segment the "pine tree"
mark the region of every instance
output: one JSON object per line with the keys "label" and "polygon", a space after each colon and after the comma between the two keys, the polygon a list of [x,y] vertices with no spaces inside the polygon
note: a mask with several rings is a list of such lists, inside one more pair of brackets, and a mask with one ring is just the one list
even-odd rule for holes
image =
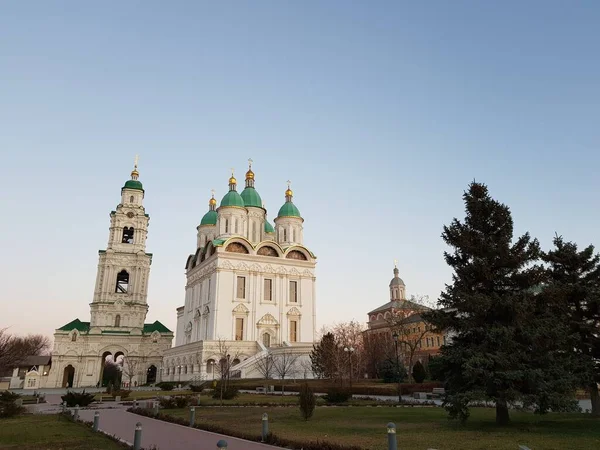
{"label": "pine tree", "polygon": [[574,349],[572,371],[577,375],[580,386],[589,390],[592,404],[592,416],[600,417],[600,396],[598,390],[600,377],[600,254],[594,254],[594,249],[591,245],[579,252],[576,243],[562,241],[562,237],[556,236],[554,240],[555,249],[543,254],[543,259],[548,265],[548,285],[545,289],[546,295],[554,300],[568,325],[568,350]]}
{"label": "pine tree", "polygon": [[423,365],[420,361],[417,361],[414,365],[412,371],[412,376],[416,383],[422,383],[425,379],[427,375],[426,371]]}
{"label": "pine tree", "polygon": [[[532,351],[546,350],[551,343],[543,337],[549,321],[547,317],[539,321],[535,316],[543,302],[532,288],[543,281],[544,271],[540,266],[534,264],[540,257],[539,243],[526,234],[513,241],[513,221],[508,207],[491,198],[484,184],[473,182],[463,196],[466,208],[466,217],[463,223],[455,218],[450,225],[444,227],[442,238],[454,251],[445,253],[445,259],[454,271],[451,282],[441,294],[440,305],[444,309],[424,314],[436,328],[450,330],[451,340],[442,348],[441,359],[446,385],[444,405],[452,418],[466,419],[469,415],[468,405],[471,400],[481,399],[492,400],[496,405],[496,422],[501,425],[509,423],[509,405],[522,399],[529,404],[541,403],[540,412],[548,407],[547,403],[558,404],[558,399],[563,399],[569,384],[559,386],[561,392],[551,396],[544,387],[556,373],[548,375],[539,369],[540,357]],[[552,367],[562,380],[564,373],[561,369]]]}
{"label": "pine tree", "polygon": [[335,359],[337,348],[334,335],[330,332],[322,336],[321,341],[314,345],[311,354],[310,353],[311,366],[314,373],[318,378],[325,378],[329,379],[334,377],[336,371],[335,368]]}

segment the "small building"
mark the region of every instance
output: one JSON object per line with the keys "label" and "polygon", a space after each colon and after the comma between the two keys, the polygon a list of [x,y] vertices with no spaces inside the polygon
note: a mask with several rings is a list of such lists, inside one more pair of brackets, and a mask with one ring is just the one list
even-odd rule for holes
{"label": "small building", "polygon": [[[418,361],[426,365],[429,358],[439,354],[441,346],[447,342],[445,333],[436,331],[424,320],[423,314],[431,308],[413,301],[406,299],[406,286],[404,282],[399,276],[399,271],[396,265],[393,272],[394,276],[389,284],[390,294],[390,301],[376,308],[368,313],[367,329],[364,334],[365,341],[371,348],[371,368],[367,371],[374,377],[375,367],[381,360],[395,358],[396,347],[398,350],[398,356],[407,370]],[[397,348],[395,340],[398,344]]]}
{"label": "small building", "polygon": [[38,389],[47,387],[47,381],[51,366],[51,355],[46,355],[44,356],[27,356],[18,366],[13,368],[12,376],[10,377],[9,388],[12,389]]}

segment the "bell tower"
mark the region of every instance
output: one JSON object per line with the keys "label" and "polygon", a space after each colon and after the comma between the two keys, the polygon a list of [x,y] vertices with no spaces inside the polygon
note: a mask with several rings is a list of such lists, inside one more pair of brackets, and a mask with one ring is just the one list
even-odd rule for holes
{"label": "bell tower", "polygon": [[132,334],[142,334],[145,319],[148,308],[147,301],[148,280],[152,258],[152,254],[146,252],[146,242],[149,217],[143,206],[144,192],[143,186],[139,179],[137,155],[131,177],[121,189],[121,202],[110,214],[110,223],[108,244],[106,250],[100,250],[96,282],[93,300],[90,306],[91,314],[90,331],[104,333],[109,332],[128,332]]}

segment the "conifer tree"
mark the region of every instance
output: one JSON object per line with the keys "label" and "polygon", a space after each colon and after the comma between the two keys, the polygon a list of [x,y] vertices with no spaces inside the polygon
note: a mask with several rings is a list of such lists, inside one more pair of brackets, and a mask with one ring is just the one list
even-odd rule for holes
{"label": "conifer tree", "polygon": [[310,355],[311,364],[313,372],[318,378],[325,378],[329,379],[334,377],[336,373],[336,354],[338,351],[334,335],[330,332],[325,334],[317,344],[313,345],[313,349]]}
{"label": "conifer tree", "polygon": [[442,238],[454,250],[445,253],[445,260],[453,269],[452,281],[441,294],[440,303],[441,309],[424,315],[436,328],[447,330],[450,334],[449,342],[441,350],[441,360],[446,389],[444,405],[452,418],[466,419],[469,415],[468,405],[471,400],[486,399],[496,403],[496,422],[501,425],[509,423],[509,406],[518,400],[537,405],[540,412],[568,397],[569,383],[564,381],[564,370],[559,367],[549,366],[560,375],[559,393],[549,393],[548,386],[554,387],[551,377],[557,374],[546,374],[540,360],[541,356],[553,343],[544,337],[552,317],[550,312],[541,320],[536,320],[544,301],[533,288],[543,281],[544,269],[534,263],[539,260],[540,252],[538,241],[526,234],[513,241],[513,221],[508,207],[491,198],[484,184],[473,182],[463,196],[466,209],[466,218],[462,222],[457,219],[444,228]]}
{"label": "conifer tree", "polygon": [[568,328],[568,342],[567,349],[573,352],[574,361],[570,368],[578,378],[579,385],[590,392],[593,416],[600,417],[600,396],[598,390],[598,383],[600,383],[600,254],[594,254],[594,247],[591,245],[579,252],[576,243],[564,242],[562,237],[556,236],[554,240],[555,249],[543,254],[543,259],[548,265],[548,284],[544,290],[545,295],[552,299],[567,322]]}

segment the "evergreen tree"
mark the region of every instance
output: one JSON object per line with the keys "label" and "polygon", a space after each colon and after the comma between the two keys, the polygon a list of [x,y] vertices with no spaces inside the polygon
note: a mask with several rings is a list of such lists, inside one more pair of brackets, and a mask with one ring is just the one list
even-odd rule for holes
{"label": "evergreen tree", "polygon": [[579,252],[576,243],[562,241],[562,237],[556,236],[554,240],[555,249],[543,254],[543,259],[548,265],[548,284],[544,290],[545,295],[552,299],[565,319],[568,327],[568,350],[574,349],[572,370],[578,378],[579,385],[590,391],[593,416],[600,417],[600,396],[598,390],[598,384],[600,380],[600,254],[594,254],[594,247],[591,245]]}
{"label": "evergreen tree", "polygon": [[323,336],[319,342],[313,346],[313,349],[310,355],[311,367],[314,374],[319,378],[325,378],[330,379],[334,377],[336,373],[336,363],[335,359],[337,355],[337,347],[334,335],[330,332]]}
{"label": "evergreen tree", "polygon": [[418,361],[413,365],[412,376],[416,383],[422,383],[425,379],[427,375],[426,371],[423,365],[420,361]]}
{"label": "evergreen tree", "polygon": [[[436,328],[451,331],[451,340],[441,349],[441,360],[446,387],[444,405],[452,417],[464,420],[469,416],[468,405],[470,400],[485,399],[496,402],[496,422],[501,425],[509,423],[509,405],[519,400],[538,405],[540,413],[568,397],[569,383],[554,383],[552,376],[564,381],[564,368],[551,366],[552,372],[546,373],[537,352],[546,351],[552,343],[543,336],[548,331],[549,313],[540,321],[536,316],[544,302],[532,288],[543,281],[544,271],[540,266],[534,264],[540,257],[539,243],[526,234],[513,241],[513,221],[508,207],[491,198],[484,184],[473,182],[463,196],[466,208],[466,217],[463,223],[455,218],[450,225],[444,227],[442,238],[454,251],[444,253],[446,261],[453,269],[452,281],[441,294],[440,305],[444,308],[424,315]],[[551,394],[549,388],[559,387],[559,392]]]}

